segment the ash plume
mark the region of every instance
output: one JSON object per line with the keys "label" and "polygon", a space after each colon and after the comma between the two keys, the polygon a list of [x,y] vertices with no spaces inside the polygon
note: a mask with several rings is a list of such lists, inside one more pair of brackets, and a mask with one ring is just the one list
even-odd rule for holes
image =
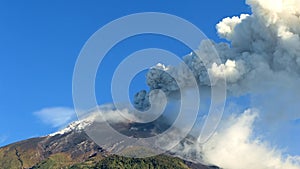
{"label": "ash plume", "polygon": [[[188,55],[183,57],[184,62],[192,71],[200,85],[213,85],[216,80],[225,74],[228,85],[228,90],[235,94],[242,94],[246,92],[259,90],[257,84],[266,81],[275,82],[287,77],[299,79],[300,71],[300,6],[298,1],[292,0],[275,1],[249,0],[247,2],[252,8],[252,15],[244,14],[224,19],[216,25],[219,36],[229,41],[231,43],[218,43],[208,40],[202,42],[198,49]],[[160,89],[167,93],[179,90],[177,83],[170,76],[175,76],[183,80],[179,82],[186,83],[184,86],[189,86],[188,82],[191,77],[187,77],[183,66],[176,67],[159,64],[150,69],[147,75],[147,83],[151,90],[156,89]],[[217,51],[223,63],[217,64],[209,60],[214,53],[208,45],[213,45]],[[200,59],[200,55],[205,59],[205,63]],[[141,97],[137,97],[138,104]]]}
{"label": "ash plume", "polygon": [[[185,67],[181,65],[174,66],[159,64],[151,68],[147,74],[146,81],[150,89],[148,92],[144,90],[136,94],[134,104],[137,109],[142,110],[148,109],[151,105],[149,99],[151,91],[158,89],[163,90],[168,97],[172,97],[172,93],[179,92],[179,86],[172,77],[179,79],[180,86],[189,87],[189,79],[195,78],[200,88],[203,86],[213,86],[221,78],[225,75],[227,83],[228,97],[239,97],[249,95],[251,102],[248,106],[259,110],[253,115],[248,111],[242,112],[234,118],[230,114],[227,117],[231,123],[227,123],[223,129],[219,129],[209,142],[203,146],[197,145],[183,145],[178,153],[187,152],[185,155],[193,150],[198,152],[209,163],[217,164],[221,167],[233,169],[246,169],[253,164],[257,163],[254,168],[270,169],[277,168],[300,168],[300,158],[297,156],[285,158],[282,151],[274,148],[270,148],[268,144],[252,137],[257,137],[254,133],[254,127],[264,127],[255,130],[267,130],[276,126],[281,126],[294,120],[300,119],[299,109],[300,91],[298,86],[300,82],[300,0],[247,0],[246,3],[252,8],[252,13],[226,18],[216,25],[218,35],[228,41],[219,43],[208,40],[202,41],[198,49],[183,57],[184,62],[192,72],[194,77],[187,76]],[[222,61],[221,65],[210,60],[211,56],[216,54],[209,46],[213,45]],[[234,159],[248,153],[253,156],[238,161]],[[268,154],[264,158],[265,162],[259,163],[256,161],[261,160],[259,153]],[[230,148],[230,141],[234,141],[234,145],[236,149]],[[235,140],[232,138],[236,136],[242,138]],[[255,125],[257,120],[261,124]],[[244,163],[239,165],[233,163]],[[230,138],[227,141],[222,139]],[[201,60],[199,56],[206,60]],[[216,154],[219,158],[214,158]],[[237,112],[229,112],[232,114]],[[242,149],[239,153],[239,148]]]}

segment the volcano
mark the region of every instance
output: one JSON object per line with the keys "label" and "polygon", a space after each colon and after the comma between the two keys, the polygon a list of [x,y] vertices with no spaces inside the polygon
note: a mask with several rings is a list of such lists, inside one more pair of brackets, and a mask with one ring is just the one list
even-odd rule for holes
{"label": "volcano", "polygon": [[[90,138],[86,132],[87,129],[93,129],[97,128],[101,130],[101,125],[105,122],[97,122],[85,119],[73,122],[63,129],[55,133],[41,137],[32,138],[5,146],[0,148],[0,168],[7,169],[35,169],[39,168],[46,169],[50,168],[55,169],[65,168],[68,169],[76,169],[113,168],[127,169],[136,168],[171,168],[186,169],[190,168],[195,169],[202,169],[217,168],[219,167],[201,164],[184,159],[170,152],[155,156],[144,158],[138,158],[121,156],[111,153],[118,147],[113,142],[105,145],[98,145]],[[154,122],[146,124],[132,123],[123,123],[116,123],[113,127],[122,133],[131,137],[141,137],[165,130],[169,126],[160,124],[159,122]],[[131,151],[140,151],[137,149],[131,149]],[[102,136],[106,136],[104,132]]]}

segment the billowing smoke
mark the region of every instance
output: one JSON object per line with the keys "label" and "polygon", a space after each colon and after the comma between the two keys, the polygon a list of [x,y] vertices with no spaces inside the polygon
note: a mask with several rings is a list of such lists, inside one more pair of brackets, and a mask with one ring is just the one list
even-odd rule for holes
{"label": "billowing smoke", "polygon": [[242,115],[238,116],[233,116],[228,119],[224,124],[221,124],[224,128],[217,132],[207,143],[202,146],[202,152],[204,160],[227,169],[288,169],[299,169],[300,165],[300,157],[287,156],[287,157],[284,156],[281,150],[277,150],[273,148],[267,143],[258,138],[252,138],[253,134],[254,122],[257,117],[258,119],[258,113],[254,110],[246,110]]}
{"label": "billowing smoke", "polygon": [[[299,157],[285,156],[282,151],[271,148],[270,144],[255,137],[254,130],[268,130],[276,126],[277,128],[300,118],[299,108],[300,92],[298,85],[300,81],[300,0],[247,0],[246,3],[252,8],[252,14],[243,14],[239,16],[229,17],[224,19],[216,26],[219,36],[226,39],[229,43],[216,43],[210,40],[206,40],[201,43],[198,49],[183,57],[184,62],[190,69],[195,77],[187,76],[188,71],[185,66],[167,66],[159,64],[150,69],[147,75],[147,83],[150,88],[150,92],[142,91],[136,94],[134,103],[135,107],[141,110],[145,110],[151,106],[149,102],[149,93],[157,88],[164,91],[167,96],[171,97],[171,94],[179,91],[179,86],[189,87],[189,79],[195,78],[200,86],[212,86],[221,78],[225,75],[227,83],[228,97],[241,97],[249,94],[251,102],[249,106],[257,108],[260,113],[253,113],[246,111],[237,117],[233,118],[214,135],[210,141],[201,147],[192,147],[193,151],[198,149],[206,162],[218,165],[221,167],[232,169],[255,168],[269,169],[278,168],[300,168]],[[216,54],[209,46],[213,45],[219,56],[222,62],[221,64],[215,63],[211,60],[212,56]],[[187,145],[180,152],[190,152],[191,146]],[[179,80],[177,84],[172,76]],[[201,60],[198,56],[201,56],[206,61]],[[256,119],[257,123],[253,123]]]}
{"label": "billowing smoke", "polygon": [[[236,94],[259,90],[258,84],[263,83],[265,84],[277,81],[286,76],[299,79],[300,71],[300,8],[299,1],[293,0],[275,0],[277,1],[248,0],[247,3],[252,7],[253,15],[243,14],[239,17],[225,18],[216,26],[219,36],[231,42],[229,43],[215,43],[211,41],[203,41],[198,49],[183,58],[185,62],[193,72],[200,85],[213,85],[216,80],[225,74],[228,85],[228,90]],[[170,76],[175,76],[188,86],[188,79],[192,77],[187,77],[183,66],[174,67],[158,64],[149,71],[147,75],[147,83],[151,90],[156,89],[160,89],[168,93],[179,89],[176,83]],[[217,64],[209,60],[211,55],[215,55],[211,48],[207,47],[213,44],[224,64]],[[205,59],[205,63],[198,57],[199,55]],[[138,96],[136,102],[139,103],[139,99],[144,99]]]}

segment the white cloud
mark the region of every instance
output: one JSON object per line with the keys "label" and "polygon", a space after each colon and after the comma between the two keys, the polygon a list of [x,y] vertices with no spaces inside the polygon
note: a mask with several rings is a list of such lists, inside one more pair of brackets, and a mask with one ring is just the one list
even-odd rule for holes
{"label": "white cloud", "polygon": [[46,124],[56,128],[60,127],[64,127],[66,125],[70,122],[76,119],[76,114],[74,110],[70,108],[64,107],[52,107],[48,108],[45,108],[35,112],[34,113],[42,122]]}
{"label": "white cloud", "polygon": [[205,161],[209,163],[217,165],[223,168],[230,169],[296,169],[300,169],[300,156],[293,156],[284,157],[283,152],[272,147],[266,142],[254,137],[253,132],[254,127],[253,126],[254,121],[258,117],[258,113],[252,110],[246,110],[243,114],[230,118],[224,125],[203,147],[202,151]]}
{"label": "white cloud", "polygon": [[236,25],[241,23],[242,21],[242,20],[246,19],[249,15],[247,14],[243,14],[239,17],[235,16],[231,18],[227,17],[229,18],[222,19],[224,20],[218,24],[217,24],[216,28],[217,26],[218,35],[219,33],[220,37],[225,38],[229,40],[231,39],[234,32],[234,29]]}

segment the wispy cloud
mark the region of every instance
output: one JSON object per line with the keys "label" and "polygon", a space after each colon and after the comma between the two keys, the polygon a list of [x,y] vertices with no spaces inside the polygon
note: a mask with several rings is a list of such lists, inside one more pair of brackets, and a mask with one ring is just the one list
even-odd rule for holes
{"label": "wispy cloud", "polygon": [[33,113],[35,115],[44,123],[53,127],[58,128],[63,127],[69,123],[70,122],[76,119],[76,114],[74,110],[74,109],[66,107],[52,107],[48,108],[45,108],[40,110]]}
{"label": "wispy cloud", "polygon": [[5,135],[0,135],[0,145],[1,145],[6,141],[8,137]]}

